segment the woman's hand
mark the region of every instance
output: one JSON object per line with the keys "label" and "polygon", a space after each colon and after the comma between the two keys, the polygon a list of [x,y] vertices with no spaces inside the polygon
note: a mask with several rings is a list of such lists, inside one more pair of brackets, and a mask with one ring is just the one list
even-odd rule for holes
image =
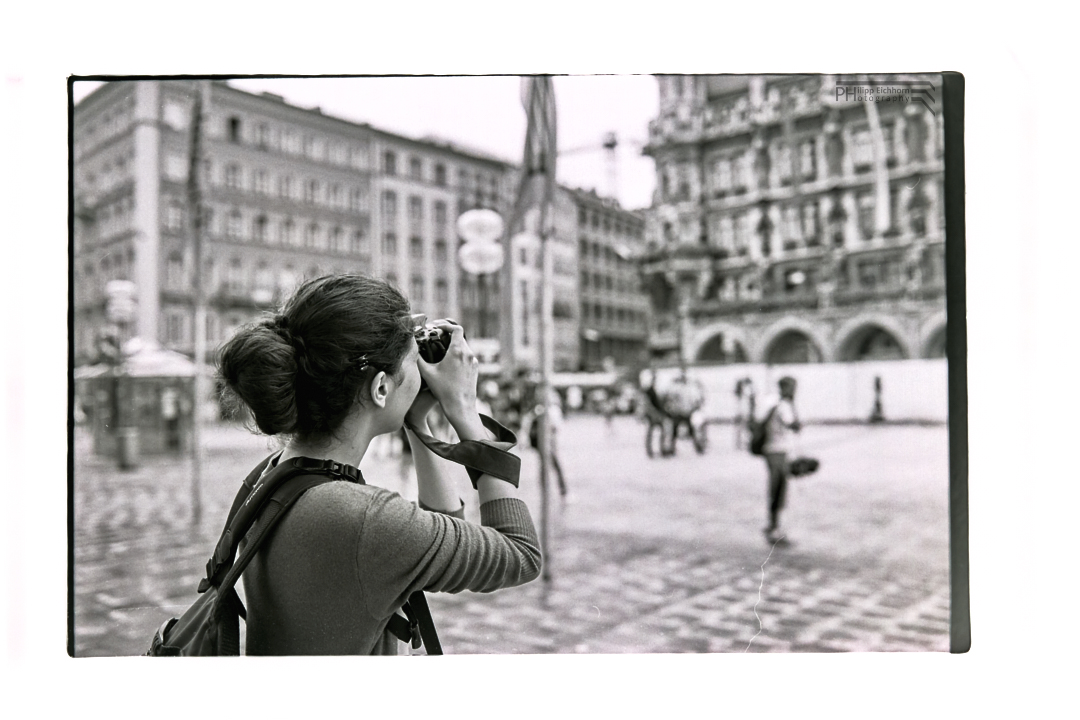
{"label": "woman's hand", "polygon": [[462,327],[448,320],[438,320],[431,324],[451,334],[451,341],[445,356],[439,363],[431,364],[419,357],[417,361],[420,372],[434,398],[440,403],[448,419],[452,422],[467,415],[476,413],[476,393],[478,373],[478,360],[467,344]]}

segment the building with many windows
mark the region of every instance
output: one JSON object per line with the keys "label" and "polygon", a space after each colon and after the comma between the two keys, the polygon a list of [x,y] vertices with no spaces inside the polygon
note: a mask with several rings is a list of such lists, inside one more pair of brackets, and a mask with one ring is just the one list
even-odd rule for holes
{"label": "building with many windows", "polygon": [[510,164],[436,140],[415,140],[291,105],[272,93],[251,94],[218,82],[209,83],[200,182],[206,215],[203,267],[194,268],[191,213],[188,198],[192,109],[199,81],[107,82],[77,104],[74,114],[74,349],[76,365],[95,359],[95,340],[105,323],[105,285],[114,278],[135,281],[138,313],[123,334],[155,339],[166,347],[192,355],[193,279],[199,272],[208,298],[208,341],[213,349],[240,325],[273,306],[302,279],[327,272],[360,271],[382,276],[400,286],[416,308],[432,317],[457,317],[473,329],[472,337],[498,338],[500,280],[491,277],[491,302],[482,305],[475,278],[458,270],[455,220],[462,211],[483,206],[505,212]]}
{"label": "building with many windows", "polygon": [[650,311],[648,297],[642,288],[636,258],[641,254],[644,244],[644,219],[641,214],[622,209],[616,201],[598,196],[595,192],[574,191],[573,196],[577,206],[578,272],[581,348],[581,370],[597,370],[612,365],[619,367],[633,367],[648,361],[647,342]]}
{"label": "building with many windows", "polygon": [[[832,76],[659,76],[660,112],[650,126],[646,153],[655,159],[658,189],[646,223],[647,246],[641,267],[655,313],[649,339],[653,357],[712,363],[752,362],[783,363],[945,357],[945,306],[942,107],[897,94],[895,102],[865,102],[865,96],[843,92],[844,84],[858,79]],[[860,80],[862,85],[894,88],[940,86],[935,76],[895,76]]]}

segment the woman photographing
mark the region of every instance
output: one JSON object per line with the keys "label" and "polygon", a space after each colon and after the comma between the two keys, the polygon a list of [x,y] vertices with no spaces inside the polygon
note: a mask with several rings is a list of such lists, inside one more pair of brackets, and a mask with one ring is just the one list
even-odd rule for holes
{"label": "woman photographing", "polygon": [[430,364],[418,355],[417,326],[404,295],[382,280],[356,275],[336,275],[304,282],[276,316],[242,328],[222,349],[218,367],[228,395],[246,405],[260,433],[284,439],[283,449],[270,458],[266,469],[294,457],[331,460],[357,469],[374,437],[406,427],[416,469],[418,504],[367,482],[330,481],[305,492],[276,527],[242,576],[247,604],[247,655],[404,654],[409,647],[388,631],[388,623],[413,592],[488,592],[529,582],[539,575],[542,557],[531,517],[514,484],[485,473],[474,478],[480,502],[480,526],[466,521],[457,483],[463,470],[431,450],[417,435],[431,435],[427,415],[438,404],[460,439],[507,449],[489,428],[476,410],[477,363],[460,326],[445,320],[431,324],[451,338],[443,360]]}

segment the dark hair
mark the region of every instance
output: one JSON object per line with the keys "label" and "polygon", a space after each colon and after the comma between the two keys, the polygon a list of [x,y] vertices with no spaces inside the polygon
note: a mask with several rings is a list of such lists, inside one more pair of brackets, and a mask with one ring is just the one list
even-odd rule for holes
{"label": "dark hair", "polygon": [[336,431],[351,409],[365,379],[377,370],[398,376],[412,336],[408,320],[411,306],[398,290],[383,280],[353,273],[322,277],[304,282],[277,313],[241,328],[220,350],[217,370],[224,387],[222,398],[225,403],[241,402],[250,410],[258,430],[268,435],[292,434],[303,440],[322,438]]}

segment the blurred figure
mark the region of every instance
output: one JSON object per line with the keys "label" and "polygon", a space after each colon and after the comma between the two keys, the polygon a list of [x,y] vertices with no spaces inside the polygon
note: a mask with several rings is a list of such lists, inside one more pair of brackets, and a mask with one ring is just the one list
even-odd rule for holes
{"label": "blurred figure", "polygon": [[793,377],[785,376],[778,381],[780,395],[769,399],[766,404],[769,409],[764,421],[765,431],[764,455],[768,471],[768,509],[769,525],[763,530],[769,541],[778,544],[788,544],[786,536],[780,529],[780,512],[784,508],[789,474],[788,458],[794,454],[794,434],[800,432],[801,426],[794,405],[797,384]]}
{"label": "blurred figure", "polygon": [[675,445],[681,428],[685,427],[696,449],[700,454],[705,449],[704,427],[701,416],[701,409],[704,404],[704,388],[700,381],[689,377],[685,368],[681,369],[668,391],[664,393],[663,401],[665,410],[672,420],[672,429],[669,439],[669,455],[675,454]]}
{"label": "blurred figure", "polygon": [[656,371],[651,368],[642,373],[642,386],[641,390],[644,401],[642,405],[642,415],[648,425],[646,433],[646,449],[649,457],[653,457],[654,453],[652,439],[656,432],[660,432],[659,445],[660,456],[669,456],[669,436],[671,436],[671,420],[664,407],[664,403],[656,387]]}
{"label": "blurred figure", "polygon": [[180,420],[180,399],[179,394],[173,386],[167,386],[162,391],[160,401],[161,413],[165,428],[166,448],[172,451],[179,451],[181,447]]}
{"label": "blurred figure", "polygon": [[748,423],[754,417],[755,405],[755,395],[752,380],[748,377],[737,381],[735,389],[736,400],[735,435],[735,449],[742,449],[749,441]]}
{"label": "blurred figure", "polygon": [[528,427],[528,433],[530,446],[539,451],[540,447],[539,436],[539,429],[540,417],[546,413],[548,418],[548,445],[550,453],[551,465],[558,483],[560,494],[564,502],[569,502],[569,494],[564,475],[558,455],[558,437],[564,418],[561,405],[561,399],[557,391],[549,387],[548,399],[547,403],[541,403],[537,397],[538,388],[534,385],[528,390],[527,395],[537,399],[532,405],[531,411],[527,413],[524,422]]}

